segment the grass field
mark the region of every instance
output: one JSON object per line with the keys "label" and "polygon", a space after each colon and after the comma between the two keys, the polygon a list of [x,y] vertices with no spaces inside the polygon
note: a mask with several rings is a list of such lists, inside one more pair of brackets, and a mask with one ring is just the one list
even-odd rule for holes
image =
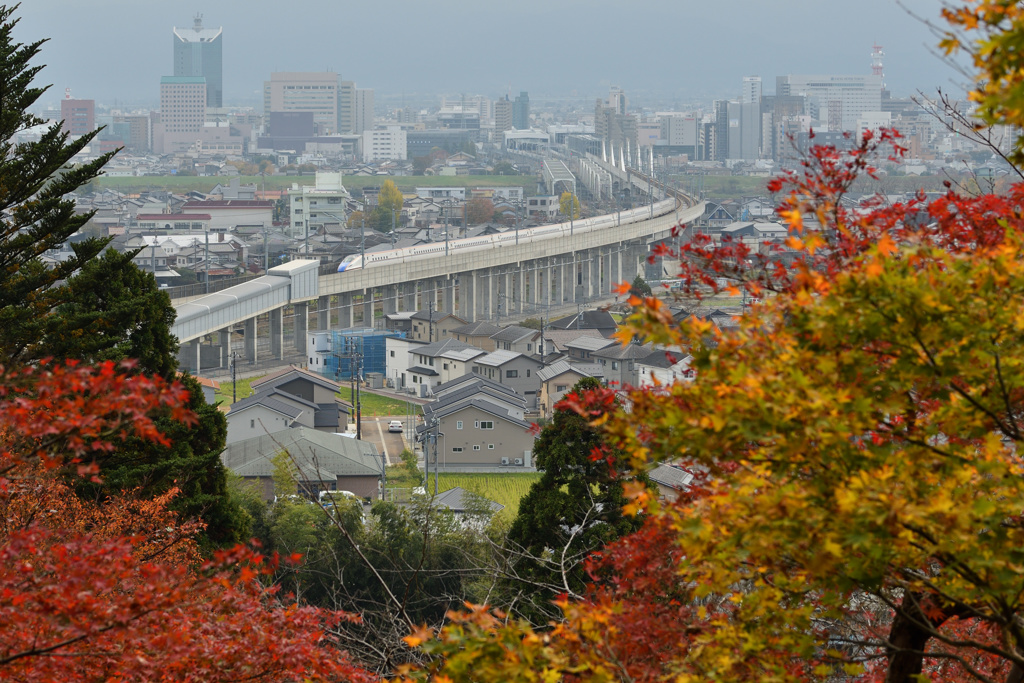
{"label": "grass field", "polygon": [[[369,176],[346,176],[343,183],[350,192],[360,192],[365,187],[378,187],[386,180],[390,179],[403,191],[410,192],[416,187],[523,187],[527,194],[534,194],[537,178],[529,174],[528,176],[405,176],[391,177]],[[114,189],[134,194],[146,190],[167,190],[179,192],[191,191],[208,192],[219,182],[228,182],[229,178],[219,177],[171,176],[117,177],[101,177],[96,182],[100,189]],[[242,184],[255,184],[259,190],[276,191],[290,189],[294,182],[300,185],[312,185],[315,179],[312,175],[299,176],[268,176],[265,180],[259,176],[240,176]]]}
{"label": "grass field", "polygon": [[[511,519],[517,514],[520,500],[524,497],[533,483],[540,479],[541,473],[446,474],[442,472],[439,477],[439,488],[442,492],[458,486],[496,502],[504,506],[501,515]],[[432,471],[429,477],[428,493],[434,493],[434,476]]]}
{"label": "grass field", "polygon": [[[408,412],[408,402],[386,396],[377,395],[361,389],[360,393],[361,413],[364,418],[368,416],[393,415],[405,416]],[[347,385],[343,385],[338,395],[344,400],[354,403],[351,388]],[[414,409],[417,415],[420,409],[416,406]]]}
{"label": "grass field", "polygon": [[[232,402],[232,389],[234,385],[229,381],[222,381],[215,395],[216,399],[223,402],[225,405],[230,406]],[[258,380],[259,377],[240,379],[237,382],[237,400],[241,400],[252,395],[251,382]]]}
{"label": "grass field", "polygon": [[[404,416],[408,414],[408,404],[404,401],[374,394],[361,389],[360,396],[363,416],[398,415]],[[241,400],[252,395],[251,383],[261,377],[246,378],[237,381],[237,399]],[[220,388],[216,393],[216,398],[229,406],[232,402],[232,382],[220,382]],[[338,394],[343,400],[352,401],[351,387],[344,385]],[[416,413],[420,412],[416,407]]]}

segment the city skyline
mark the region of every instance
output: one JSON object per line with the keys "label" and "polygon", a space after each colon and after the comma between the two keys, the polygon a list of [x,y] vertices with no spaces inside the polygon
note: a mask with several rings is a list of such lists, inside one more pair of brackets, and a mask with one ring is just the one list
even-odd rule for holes
{"label": "city skyline", "polygon": [[[630,91],[635,101],[654,98],[688,101],[739,96],[742,76],[761,75],[768,92],[777,76],[793,73],[868,74],[872,43],[884,45],[887,83],[896,96],[949,87],[956,74],[929,51],[938,39],[907,11],[932,18],[938,12],[939,0],[909,0],[902,4],[879,0],[826,9],[809,0],[781,0],[770,4],[744,0],[694,7],[653,1],[628,7],[603,1],[584,5],[573,0],[544,6],[531,0],[517,5],[518,15],[501,8],[472,6],[453,0],[429,8],[406,2],[392,9],[388,30],[365,30],[382,19],[367,8],[315,3],[303,9],[303,17],[322,16],[326,21],[266,21],[281,9],[264,0],[248,3],[233,0],[192,8],[165,0],[150,0],[142,18],[121,10],[139,6],[127,0],[81,0],[70,14],[62,0],[37,0],[20,8],[23,18],[16,35],[24,41],[35,34],[51,36],[42,82],[55,84],[44,100],[55,103],[68,86],[76,97],[96,99],[99,104],[157,101],[160,77],[174,73],[169,48],[172,27],[187,25],[195,14],[203,14],[205,26],[223,26],[224,105],[260,106],[263,82],[274,71],[335,71],[346,79],[376,90],[381,101],[407,94],[410,100],[447,93],[472,92],[494,97],[526,90],[535,98],[550,96],[589,98],[616,84]],[[667,24],[682,27],[676,36],[653,41],[647,30],[662,31]],[[88,52],[81,49],[83,33],[92,36]],[[701,61],[698,68],[689,67],[693,54]],[[701,29],[686,31],[691,23]]]}

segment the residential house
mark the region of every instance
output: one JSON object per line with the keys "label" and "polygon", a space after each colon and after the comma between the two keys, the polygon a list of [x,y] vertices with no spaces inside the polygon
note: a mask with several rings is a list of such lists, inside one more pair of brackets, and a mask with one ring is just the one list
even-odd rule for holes
{"label": "residential house", "polygon": [[379,498],[382,461],[373,444],[304,427],[298,427],[229,444],[220,457],[227,468],[247,482],[254,482],[263,499],[269,501],[275,498],[273,477],[275,456],[285,450],[296,469],[300,492],[309,497],[315,497],[319,491],[328,490],[349,491],[364,499]]}
{"label": "residential house", "polygon": [[496,350],[503,350],[517,352],[529,355],[540,352],[540,343],[541,331],[539,330],[512,325],[507,327],[492,335],[492,339]]}
{"label": "residential house", "polygon": [[536,410],[539,387],[538,371],[543,367],[539,360],[519,352],[501,350],[474,358],[472,372],[488,379],[499,382],[513,389],[523,397],[529,410]]}
{"label": "residential house", "polygon": [[646,357],[636,361],[637,379],[637,387],[665,386],[680,382],[693,381],[696,372],[690,367],[693,359],[689,354],[676,351],[661,349],[655,349]]}
{"label": "residential house", "polygon": [[584,370],[563,359],[541,369],[537,374],[540,381],[540,393],[538,401],[538,410],[546,418],[551,419],[553,412],[553,408],[571,389],[581,378],[592,376]]}
{"label": "residential house", "polygon": [[603,337],[610,338],[617,330],[618,326],[615,320],[609,312],[602,310],[587,310],[554,321],[549,324],[550,328],[558,330],[581,329],[594,329],[599,331]]}
{"label": "residential house", "polygon": [[464,325],[453,329],[452,334],[458,340],[477,347],[489,352],[496,350],[495,342],[491,335],[500,332],[502,328],[487,322],[482,321]]}
{"label": "residential house", "polygon": [[410,337],[419,341],[432,342],[454,336],[453,329],[466,325],[467,321],[450,313],[442,311],[417,311],[411,316],[412,326]]}
{"label": "residential house", "polygon": [[431,395],[431,388],[450,381],[471,371],[473,359],[486,354],[483,350],[449,337],[442,341],[411,348],[409,352],[413,358],[412,365],[408,370],[413,386],[426,385],[428,390],[418,390],[421,396]]}
{"label": "residential house", "polygon": [[345,432],[352,407],[337,397],[340,385],[319,375],[297,367],[289,367],[270,374],[250,384],[255,394],[233,404],[227,416],[228,427],[227,442],[231,443],[300,426],[332,433]]}
{"label": "residential house", "polygon": [[600,331],[591,329],[579,330],[574,329],[570,330],[553,330],[549,329],[544,331],[543,341],[545,355],[552,355],[556,353],[567,353],[566,344],[579,338],[583,337],[587,337],[604,339]]}
{"label": "residential house", "polygon": [[660,499],[672,502],[676,500],[682,492],[686,490],[694,477],[692,473],[678,466],[666,464],[662,464],[647,473],[650,480],[657,485]]}
{"label": "residential house", "polygon": [[592,353],[592,358],[604,368],[604,379],[607,386],[620,387],[635,386],[638,382],[636,366],[637,362],[646,358],[651,354],[652,347],[634,343],[623,345],[617,343],[597,350]]}
{"label": "residential house", "polygon": [[579,337],[568,342],[564,345],[569,361],[590,363],[595,362],[593,354],[602,349],[614,346],[618,344],[616,340],[599,337]]}
{"label": "residential house", "polygon": [[404,391],[413,386],[409,369],[415,365],[415,349],[426,345],[426,343],[398,336],[388,336],[385,340],[385,352],[386,376],[391,382],[391,386],[400,391]]}
{"label": "residential house", "polygon": [[440,469],[461,470],[477,468],[532,468],[532,452],[534,436],[531,424],[522,418],[527,405],[523,399],[484,383],[464,382],[458,391],[453,390],[424,407],[424,424],[417,428],[418,439],[423,443],[428,462],[435,462]]}

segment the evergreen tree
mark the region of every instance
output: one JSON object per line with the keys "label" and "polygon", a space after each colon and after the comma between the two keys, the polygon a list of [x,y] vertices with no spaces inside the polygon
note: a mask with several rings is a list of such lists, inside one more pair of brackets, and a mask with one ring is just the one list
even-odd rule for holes
{"label": "evergreen tree", "polygon": [[23,44],[14,41],[13,32],[18,20],[11,17],[15,8],[0,5],[0,215],[0,364],[35,362],[45,353],[40,347],[44,344],[49,317],[67,292],[61,283],[100,253],[106,244],[104,240],[90,239],[75,245],[73,257],[48,269],[39,257],[63,244],[91,219],[92,214],[75,214],[75,202],[66,195],[95,178],[113,153],[106,154],[91,162],[75,165],[70,164],[73,157],[89,144],[98,130],[72,141],[62,130],[60,123],[54,123],[34,142],[15,142],[17,134],[46,122],[28,112],[48,88],[32,86],[32,82],[42,67],[29,65],[46,40]]}
{"label": "evergreen tree", "polygon": [[[136,359],[139,372],[169,379],[177,372],[177,342],[169,330],[176,314],[167,295],[159,290],[152,274],[142,272],[130,261],[135,254],[102,253],[109,240],[92,238],[74,244],[72,258],[50,266],[43,262],[42,255],[63,245],[91,219],[92,213],[76,214],[72,192],[96,178],[114,152],[77,166],[71,161],[100,131],[95,131],[72,141],[55,122],[34,142],[14,142],[19,132],[46,123],[27,111],[48,89],[31,85],[42,67],[31,65],[45,40],[23,45],[13,40],[15,7],[0,6],[0,365],[8,368],[33,364],[46,357],[92,361]],[[203,518],[210,541],[233,541],[245,533],[244,516],[227,494],[225,470],[219,459],[226,433],[225,417],[205,402],[199,383],[186,378],[191,409],[199,415],[200,423],[190,428],[164,417],[159,424],[173,445],[165,447],[141,440],[127,440],[100,462],[103,483],[81,486],[80,494],[99,497],[127,488],[139,488],[150,496],[176,486],[182,491],[172,505],[190,517]]]}
{"label": "evergreen tree", "polygon": [[[558,614],[551,602],[559,593],[582,593],[588,580],[582,560],[611,541],[637,530],[642,524],[642,518],[625,516],[621,510],[626,503],[622,486],[625,476],[614,467],[620,454],[613,452],[595,458],[597,451],[604,451],[602,436],[585,418],[567,409],[556,409],[551,423],[542,430],[534,446],[533,453],[537,466],[543,473],[520,503],[519,510],[508,534],[509,565],[512,577],[506,584],[510,602],[522,616],[542,622]],[[571,390],[577,395],[601,387],[595,378],[583,378]],[[624,462],[621,471],[630,472]],[[649,485],[645,474],[641,481]]]}

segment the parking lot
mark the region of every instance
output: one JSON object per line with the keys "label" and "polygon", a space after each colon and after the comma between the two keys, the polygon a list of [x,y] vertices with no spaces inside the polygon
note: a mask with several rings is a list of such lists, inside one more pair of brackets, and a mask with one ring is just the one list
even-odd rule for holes
{"label": "parking lot", "polygon": [[[386,454],[388,465],[400,464],[400,454],[405,446],[402,433],[388,433],[388,423],[393,419],[399,418],[385,416],[373,418],[362,418],[362,439],[374,444],[379,452]],[[403,423],[407,430],[411,426]]]}

